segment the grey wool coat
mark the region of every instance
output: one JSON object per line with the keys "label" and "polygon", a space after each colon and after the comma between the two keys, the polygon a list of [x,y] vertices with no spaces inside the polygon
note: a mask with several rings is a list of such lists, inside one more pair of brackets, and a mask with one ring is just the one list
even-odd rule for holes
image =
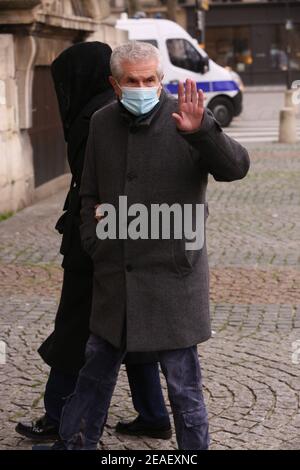
{"label": "grey wool coat", "polygon": [[207,217],[206,191],[209,172],[218,181],[231,181],[243,178],[247,173],[249,166],[249,157],[246,149],[224,133],[210,111],[206,109],[200,129],[192,133],[180,133],[171,114],[178,109],[176,99],[162,91],[160,98],[160,104],[150,116],[134,126],[118,101],[96,112],[92,117],[80,192],[82,200],[81,219],[81,235],[84,248],[92,258],[94,265],[94,279],[92,309],[90,324],[91,332],[103,338],[116,347],[120,347],[125,336],[127,351],[158,351],[189,347],[209,339],[211,333],[209,309],[209,274],[206,241],[201,249],[194,251],[186,250],[184,239],[116,239],[100,240],[96,234],[96,221],[94,217],[94,205],[107,202],[118,208],[120,195],[127,196],[127,205],[141,203],[150,208],[150,203],[185,204],[205,204],[205,212]]}

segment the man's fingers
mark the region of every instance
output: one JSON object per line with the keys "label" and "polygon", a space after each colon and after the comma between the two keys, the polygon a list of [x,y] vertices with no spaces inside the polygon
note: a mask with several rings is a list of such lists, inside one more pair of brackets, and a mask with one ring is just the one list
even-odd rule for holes
{"label": "man's fingers", "polygon": [[99,221],[103,218],[104,215],[101,210],[101,206],[102,205],[98,204],[94,206],[95,208],[95,218],[98,222]]}
{"label": "man's fingers", "polygon": [[192,80],[188,79],[187,78],[186,83],[185,97],[185,101],[188,105],[191,101],[191,81]]}
{"label": "man's fingers", "polygon": [[203,119],[204,111],[204,95],[203,90],[199,89],[198,91],[196,81],[190,79],[186,79],[185,83],[180,82],[178,86],[178,91],[179,111],[176,113],[172,113],[172,116],[176,122],[177,128],[184,130],[195,129],[199,128]]}
{"label": "man's fingers", "polygon": [[195,81],[192,81],[191,84],[191,89],[192,99],[193,105],[197,106],[198,103],[198,99],[197,86]]}
{"label": "man's fingers", "polygon": [[204,94],[202,90],[200,88],[198,91],[198,106],[199,108],[203,108],[204,106]]}
{"label": "man's fingers", "polygon": [[185,101],[184,84],[181,82],[179,82],[178,87],[178,98],[179,106],[181,106]]}

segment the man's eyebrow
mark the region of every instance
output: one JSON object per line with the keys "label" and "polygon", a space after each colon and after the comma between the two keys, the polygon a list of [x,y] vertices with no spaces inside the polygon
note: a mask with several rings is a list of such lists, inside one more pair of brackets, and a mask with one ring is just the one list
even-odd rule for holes
{"label": "man's eyebrow", "polygon": [[156,75],[154,74],[147,76],[137,77],[130,74],[127,74],[129,75],[125,78],[128,80],[129,79],[137,80],[141,79],[142,80],[155,79],[156,77]]}

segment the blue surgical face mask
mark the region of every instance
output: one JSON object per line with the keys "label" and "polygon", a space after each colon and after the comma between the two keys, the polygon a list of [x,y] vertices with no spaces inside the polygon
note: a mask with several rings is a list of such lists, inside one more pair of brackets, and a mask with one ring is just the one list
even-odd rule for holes
{"label": "blue surgical face mask", "polygon": [[159,87],[157,86],[155,87],[120,87],[122,91],[122,95],[121,102],[128,111],[137,116],[140,115],[145,114],[152,110],[159,100],[157,93]]}

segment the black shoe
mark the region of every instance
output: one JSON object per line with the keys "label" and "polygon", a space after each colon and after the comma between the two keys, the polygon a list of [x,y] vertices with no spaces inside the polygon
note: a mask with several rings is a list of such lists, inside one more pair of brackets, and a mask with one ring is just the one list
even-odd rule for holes
{"label": "black shoe", "polygon": [[121,421],[117,423],[116,428],[116,432],[123,434],[131,435],[136,436],[145,436],[154,438],[158,439],[162,439],[166,440],[172,438],[172,430],[170,425],[160,426],[161,427],[150,425],[144,422],[138,417],[136,419],[130,422],[123,422]]}
{"label": "black shoe", "polygon": [[61,439],[59,439],[52,445],[34,445],[32,448],[32,450],[67,450],[67,449],[64,443]]}
{"label": "black shoe", "polygon": [[59,432],[58,426],[49,421],[48,417],[45,415],[38,420],[31,422],[19,422],[15,428],[16,432],[32,440],[40,441],[55,440],[59,437]]}

